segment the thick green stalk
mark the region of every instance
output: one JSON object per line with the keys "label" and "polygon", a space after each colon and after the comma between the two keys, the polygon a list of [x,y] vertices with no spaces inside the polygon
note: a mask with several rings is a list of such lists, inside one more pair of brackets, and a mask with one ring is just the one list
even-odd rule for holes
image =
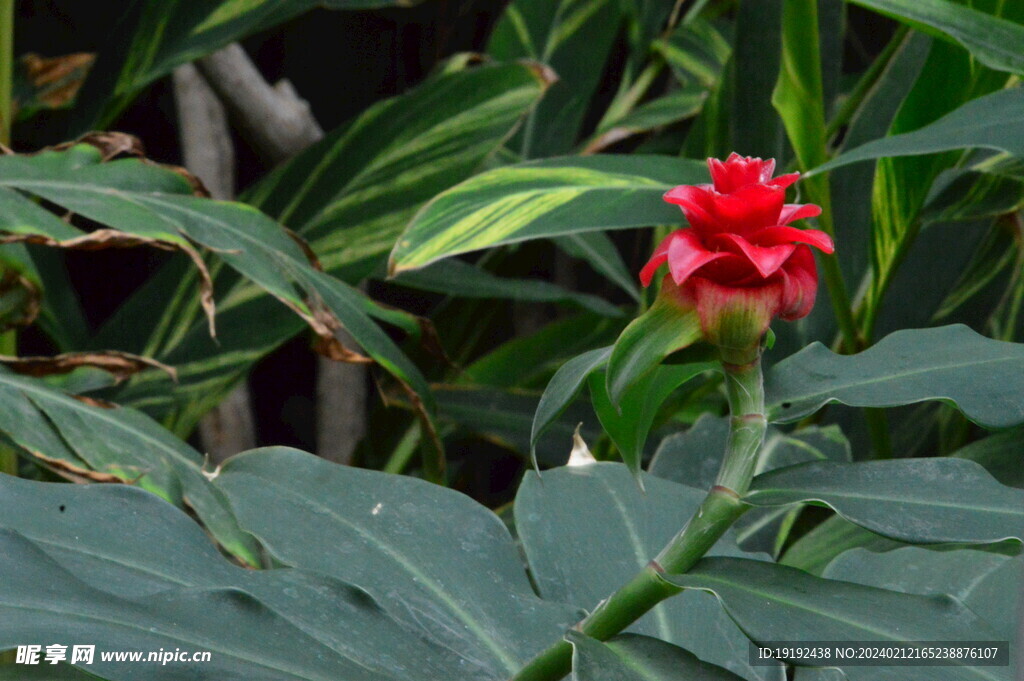
{"label": "thick green stalk", "polygon": [[14,0],[0,0],[0,144],[10,145],[10,133],[13,115],[12,95],[14,62],[13,29],[14,19]]}
{"label": "thick green stalk", "polygon": [[[747,509],[739,497],[748,488],[763,441],[766,425],[762,374],[759,357],[749,364],[740,366],[725,364],[726,384],[732,418],[726,453],[716,482],[693,517],[661,553],[627,583],[599,605],[573,628],[597,640],[607,640],[627,627],[660,602],[682,590],[660,579],[662,573],[677,574],[685,573],[703,556]],[[513,677],[511,681],[556,681],[571,672],[572,645],[561,639],[531,661]]]}

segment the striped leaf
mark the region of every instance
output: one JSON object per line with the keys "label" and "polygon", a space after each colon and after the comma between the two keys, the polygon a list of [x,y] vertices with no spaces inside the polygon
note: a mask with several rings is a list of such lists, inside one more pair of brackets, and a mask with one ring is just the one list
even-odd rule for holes
{"label": "striped leaf", "polygon": [[[471,175],[510,134],[547,85],[543,72],[528,64],[490,65],[444,74],[407,93],[374,105],[351,123],[329,134],[325,139],[284,164],[244,196],[250,203],[301,234],[310,244],[328,273],[353,284],[375,271],[416,209],[432,196]],[[158,376],[143,377],[124,387],[116,396],[173,422],[175,431],[184,434],[245,375],[255,361],[301,331],[302,327],[259,289],[244,281],[236,283],[219,304],[220,328],[219,345],[210,342],[194,312],[185,314],[173,307],[148,325],[161,331],[149,340],[148,347],[179,369],[179,384],[172,394]],[[144,288],[134,296],[143,312],[155,293]]]}
{"label": "striped leaf", "polygon": [[836,158],[815,168],[811,173],[816,174],[861,161],[889,157],[914,156],[967,148],[985,148],[1005,152],[1015,157],[1024,158],[1024,87],[1003,90],[969,101],[933,123],[912,131],[878,139],[845,152]]}
{"label": "striped leaf", "polygon": [[80,130],[105,129],[145,86],[168,74],[177,66],[199,58],[245,36],[266,30],[317,7],[342,10],[354,10],[417,4],[417,0],[290,0],[284,3],[271,0],[140,0],[129,4],[125,13],[119,17],[118,40],[102,56],[88,81],[82,98],[91,104],[80,114],[77,123]]}
{"label": "striped leaf", "polygon": [[706,165],[697,161],[659,156],[607,156],[564,158],[524,163],[485,172],[441,194],[425,206],[415,217],[392,251],[390,265],[391,274],[420,267],[453,255],[531,239],[556,237],[587,231],[682,223],[680,211],[661,200],[662,195],[673,186],[707,181]]}
{"label": "striped leaf", "polygon": [[203,455],[140,412],[127,408],[85,401],[55,389],[40,380],[16,375],[0,368],[0,429],[7,438],[40,464],[72,479],[132,482],[157,494],[182,508],[191,508],[219,542],[229,551],[251,565],[258,565],[256,544],[252,538],[240,529],[221,492],[212,486],[203,472]]}
{"label": "striped leaf", "polygon": [[1024,26],[949,0],[847,0],[850,2],[893,18],[921,31],[952,41],[966,48],[978,61],[992,69],[1024,75],[1024,58],[1020,47],[1024,42]]}
{"label": "striped leaf", "polygon": [[530,59],[547,65],[557,74],[558,80],[535,109],[528,116],[525,124],[510,146],[524,159],[547,157],[568,153],[575,145],[590,101],[600,82],[602,71],[601,67],[607,60],[623,17],[619,0],[513,0],[506,7],[490,38],[486,51],[498,60]]}

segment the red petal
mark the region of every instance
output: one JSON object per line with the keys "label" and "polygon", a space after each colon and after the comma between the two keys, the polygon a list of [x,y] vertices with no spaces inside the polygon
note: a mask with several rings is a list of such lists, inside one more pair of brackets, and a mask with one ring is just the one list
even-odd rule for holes
{"label": "red petal", "polygon": [[794,183],[799,179],[800,173],[793,173],[789,174],[786,174],[770,180],[769,184],[779,187],[784,188],[788,187]]}
{"label": "red petal", "polygon": [[673,233],[674,238],[668,246],[668,258],[670,271],[674,280],[678,284],[682,284],[689,278],[691,274],[708,263],[730,254],[727,253],[709,251],[691,230],[681,230]]}
{"label": "red petal", "polygon": [[668,258],[668,251],[669,245],[672,241],[676,232],[672,232],[659,244],[646,264],[641,270],[639,275],[641,283],[645,287],[649,286],[654,275],[658,269]]}
{"label": "red petal", "polygon": [[714,219],[711,212],[715,199],[711,185],[682,185],[674,188],[666,193],[663,198],[667,202],[679,205],[691,226],[699,229],[708,230],[713,229]]}
{"label": "red petal", "polygon": [[806,218],[816,217],[822,213],[820,206],[813,204],[787,204],[783,206],[778,222],[782,225],[787,225],[794,221]]}
{"label": "red petal", "polygon": [[775,273],[786,261],[792,254],[796,247],[791,244],[784,244],[768,246],[753,245],[741,236],[733,234],[721,234],[716,236],[716,240],[732,246],[730,250],[737,249],[753,264],[762,277],[766,278]]}
{"label": "red petal", "polygon": [[714,196],[714,232],[732,232],[742,234],[748,234],[761,228],[778,224],[778,218],[783,206],[784,198],[784,190],[770,185],[760,184],[752,184],[741,188],[733,193]]}
{"label": "red petal", "polygon": [[805,317],[810,312],[814,305],[816,296],[818,279],[813,254],[807,246],[799,246],[781,271],[783,275],[783,297],[779,314],[782,319],[791,321]]}
{"label": "red petal", "polygon": [[774,159],[763,160],[759,158],[743,157],[734,152],[724,162],[711,158],[707,159],[715,190],[722,193],[730,193],[750,184],[764,183],[770,180],[775,167]]}
{"label": "red petal", "polygon": [[789,226],[779,225],[763,229],[750,236],[750,241],[762,246],[768,246],[786,243],[804,243],[815,247],[827,254],[832,254],[834,250],[834,245],[830,236],[826,233],[819,230],[807,229],[805,230]]}

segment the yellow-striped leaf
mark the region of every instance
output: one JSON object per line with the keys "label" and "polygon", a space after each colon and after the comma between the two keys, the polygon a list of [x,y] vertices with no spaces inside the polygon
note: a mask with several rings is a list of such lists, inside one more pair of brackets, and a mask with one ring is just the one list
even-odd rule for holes
{"label": "yellow-striped leaf", "polygon": [[499,168],[479,175],[441,194],[423,208],[400,239],[391,254],[390,269],[392,274],[405,270],[419,268],[448,256],[531,239],[556,237],[580,232],[679,223],[683,220],[681,213],[660,199],[666,191],[679,184],[694,184],[707,181],[706,165],[698,161],[660,156],[607,156],[559,158]]}

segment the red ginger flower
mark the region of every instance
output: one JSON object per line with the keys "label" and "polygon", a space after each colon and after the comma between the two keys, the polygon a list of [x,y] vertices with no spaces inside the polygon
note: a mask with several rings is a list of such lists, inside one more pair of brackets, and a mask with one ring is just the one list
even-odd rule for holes
{"label": "red ginger flower", "polygon": [[665,201],[679,205],[691,226],[671,233],[657,248],[640,274],[642,284],[648,286],[659,266],[668,261],[670,274],[683,300],[696,306],[705,333],[713,343],[719,316],[743,310],[759,327],[758,339],[774,316],[790,321],[806,316],[813,306],[817,287],[817,272],[810,245],[830,255],[834,250],[831,238],[822,231],[789,226],[795,220],[818,216],[822,208],[812,204],[785,204],[785,189],[799,178],[798,172],[771,179],[776,165],[774,159],[742,157],[733,152],[725,162],[708,158],[713,185],[679,186],[665,193]]}

